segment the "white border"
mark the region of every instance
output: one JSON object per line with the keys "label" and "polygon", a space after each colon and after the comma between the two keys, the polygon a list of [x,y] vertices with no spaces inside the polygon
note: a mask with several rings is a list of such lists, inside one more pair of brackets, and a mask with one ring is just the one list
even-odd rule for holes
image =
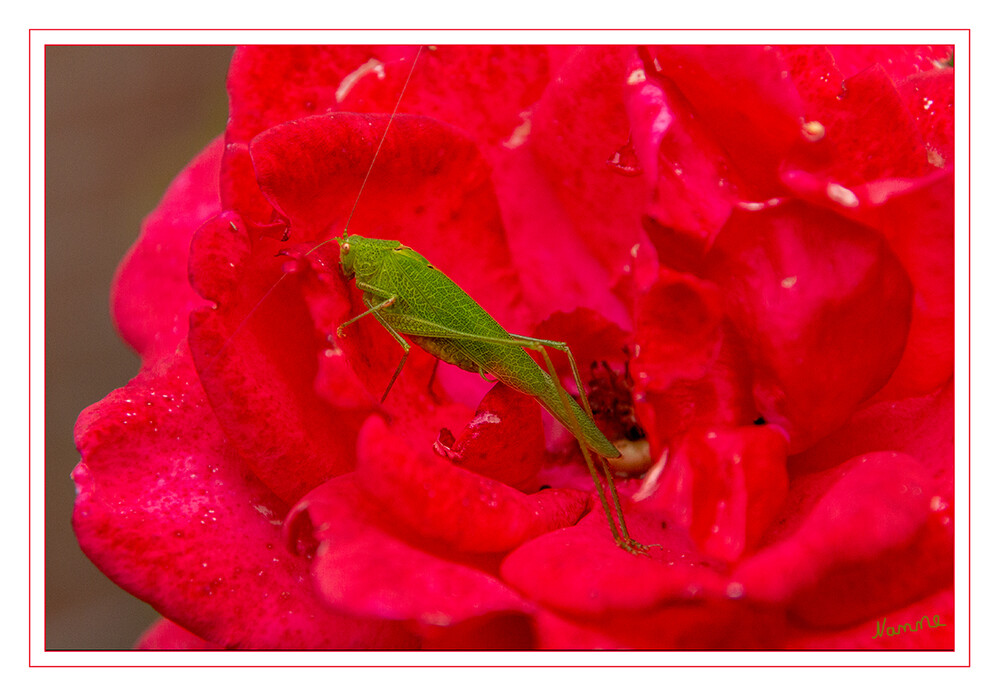
{"label": "white border", "polygon": [[225,665],[230,666],[291,665],[570,665],[586,667],[597,665],[933,665],[956,666],[968,663],[968,543],[966,521],[968,482],[968,389],[962,377],[956,385],[956,510],[958,514],[956,549],[956,649],[954,653],[927,653],[853,652],[843,653],[543,652],[519,653],[246,652],[220,653],[65,652],[44,652],[44,625],[44,498],[44,336],[43,332],[44,262],[44,53],[45,44],[123,44],[342,43],[600,43],[794,43],[873,44],[878,43],[955,44],[957,65],[955,130],[956,172],[956,268],[956,375],[968,375],[968,166],[967,80],[962,69],[970,60],[967,34],[962,31],[906,31],[881,33],[868,31],[574,31],[550,33],[534,31],[309,31],[279,32],[248,30],[194,31],[97,31],[36,31],[30,40],[32,120],[31,147],[32,363],[31,514],[32,586],[30,663],[37,666],[96,665]]}

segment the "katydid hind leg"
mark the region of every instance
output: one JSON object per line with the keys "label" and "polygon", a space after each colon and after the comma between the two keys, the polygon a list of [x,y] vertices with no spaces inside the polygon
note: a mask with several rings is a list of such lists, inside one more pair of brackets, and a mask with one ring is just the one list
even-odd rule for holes
{"label": "katydid hind leg", "polygon": [[[588,445],[576,434],[577,441],[594,484],[617,546],[635,555],[646,554],[650,546],[638,542],[630,536],[611,471],[604,458],[598,455],[605,476],[607,493],[592,460]],[[547,342],[535,342],[530,347],[541,353],[550,376],[555,384],[566,411],[572,420],[576,421],[576,416],[568,404],[569,397],[559,380],[557,373],[545,347]],[[575,375],[577,388],[585,400],[585,391],[577,371]],[[562,344],[566,350],[573,365],[574,360],[568,347]],[[573,430],[579,431],[578,422]],[[528,341],[532,340],[525,337],[517,337]]]}
{"label": "katydid hind leg", "polygon": [[574,357],[568,345],[564,342],[555,341],[511,334],[511,337],[519,339],[535,344],[554,348],[563,352],[567,357],[580,398],[584,409],[588,417],[593,421],[593,413],[585,390],[582,385],[581,377]]}

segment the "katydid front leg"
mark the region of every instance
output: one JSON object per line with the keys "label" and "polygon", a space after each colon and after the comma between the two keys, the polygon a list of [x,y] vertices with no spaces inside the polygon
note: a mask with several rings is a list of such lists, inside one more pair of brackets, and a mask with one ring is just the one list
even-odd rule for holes
{"label": "katydid front leg", "polygon": [[410,344],[383,319],[378,311],[394,304],[397,297],[392,296],[374,306],[365,296],[363,300],[369,309],[337,327],[337,336],[343,337],[345,327],[370,314],[374,315],[379,322],[393,337],[403,349],[403,356],[387,386],[380,401],[384,403],[391,389],[403,368],[410,351]]}

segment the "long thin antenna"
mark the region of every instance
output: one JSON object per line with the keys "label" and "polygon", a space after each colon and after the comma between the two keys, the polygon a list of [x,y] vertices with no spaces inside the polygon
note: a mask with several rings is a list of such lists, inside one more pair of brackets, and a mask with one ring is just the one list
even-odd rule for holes
{"label": "long thin antenna", "polygon": [[[408,88],[423,48],[421,44],[417,52],[382,135],[374,153],[351,210],[344,225],[344,233],[345,233],[357,208],[363,192],[370,177],[381,150],[386,140],[387,134],[398,111],[403,97]],[[226,348],[243,328],[263,303],[285,279],[291,272],[285,271],[263,296],[250,310],[211,359],[207,367],[211,367],[222,354]],[[308,256],[320,248],[333,241],[338,241],[335,237],[323,241],[307,251],[303,256]]]}
{"label": "long thin antenna", "polygon": [[351,220],[357,208],[364,190],[373,170],[379,154],[386,140],[387,135],[394,119],[398,112],[403,97],[407,89],[422,51],[422,44],[418,49],[405,82],[399,94],[398,98],[377,146],[359,190],[352,208],[348,216],[344,226],[344,233],[348,228]]}

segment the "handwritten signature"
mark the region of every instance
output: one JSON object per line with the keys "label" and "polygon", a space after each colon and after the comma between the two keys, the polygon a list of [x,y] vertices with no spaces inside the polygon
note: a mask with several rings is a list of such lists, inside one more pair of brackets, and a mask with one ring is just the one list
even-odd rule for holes
{"label": "handwritten signature", "polygon": [[905,633],[913,633],[923,629],[928,629],[946,626],[941,619],[939,615],[935,614],[931,618],[927,615],[923,615],[914,625],[908,622],[904,623],[900,623],[894,626],[887,626],[887,617],[883,617],[881,621],[876,621],[875,630],[875,634],[870,638],[875,639],[887,636],[888,637],[901,635]]}

